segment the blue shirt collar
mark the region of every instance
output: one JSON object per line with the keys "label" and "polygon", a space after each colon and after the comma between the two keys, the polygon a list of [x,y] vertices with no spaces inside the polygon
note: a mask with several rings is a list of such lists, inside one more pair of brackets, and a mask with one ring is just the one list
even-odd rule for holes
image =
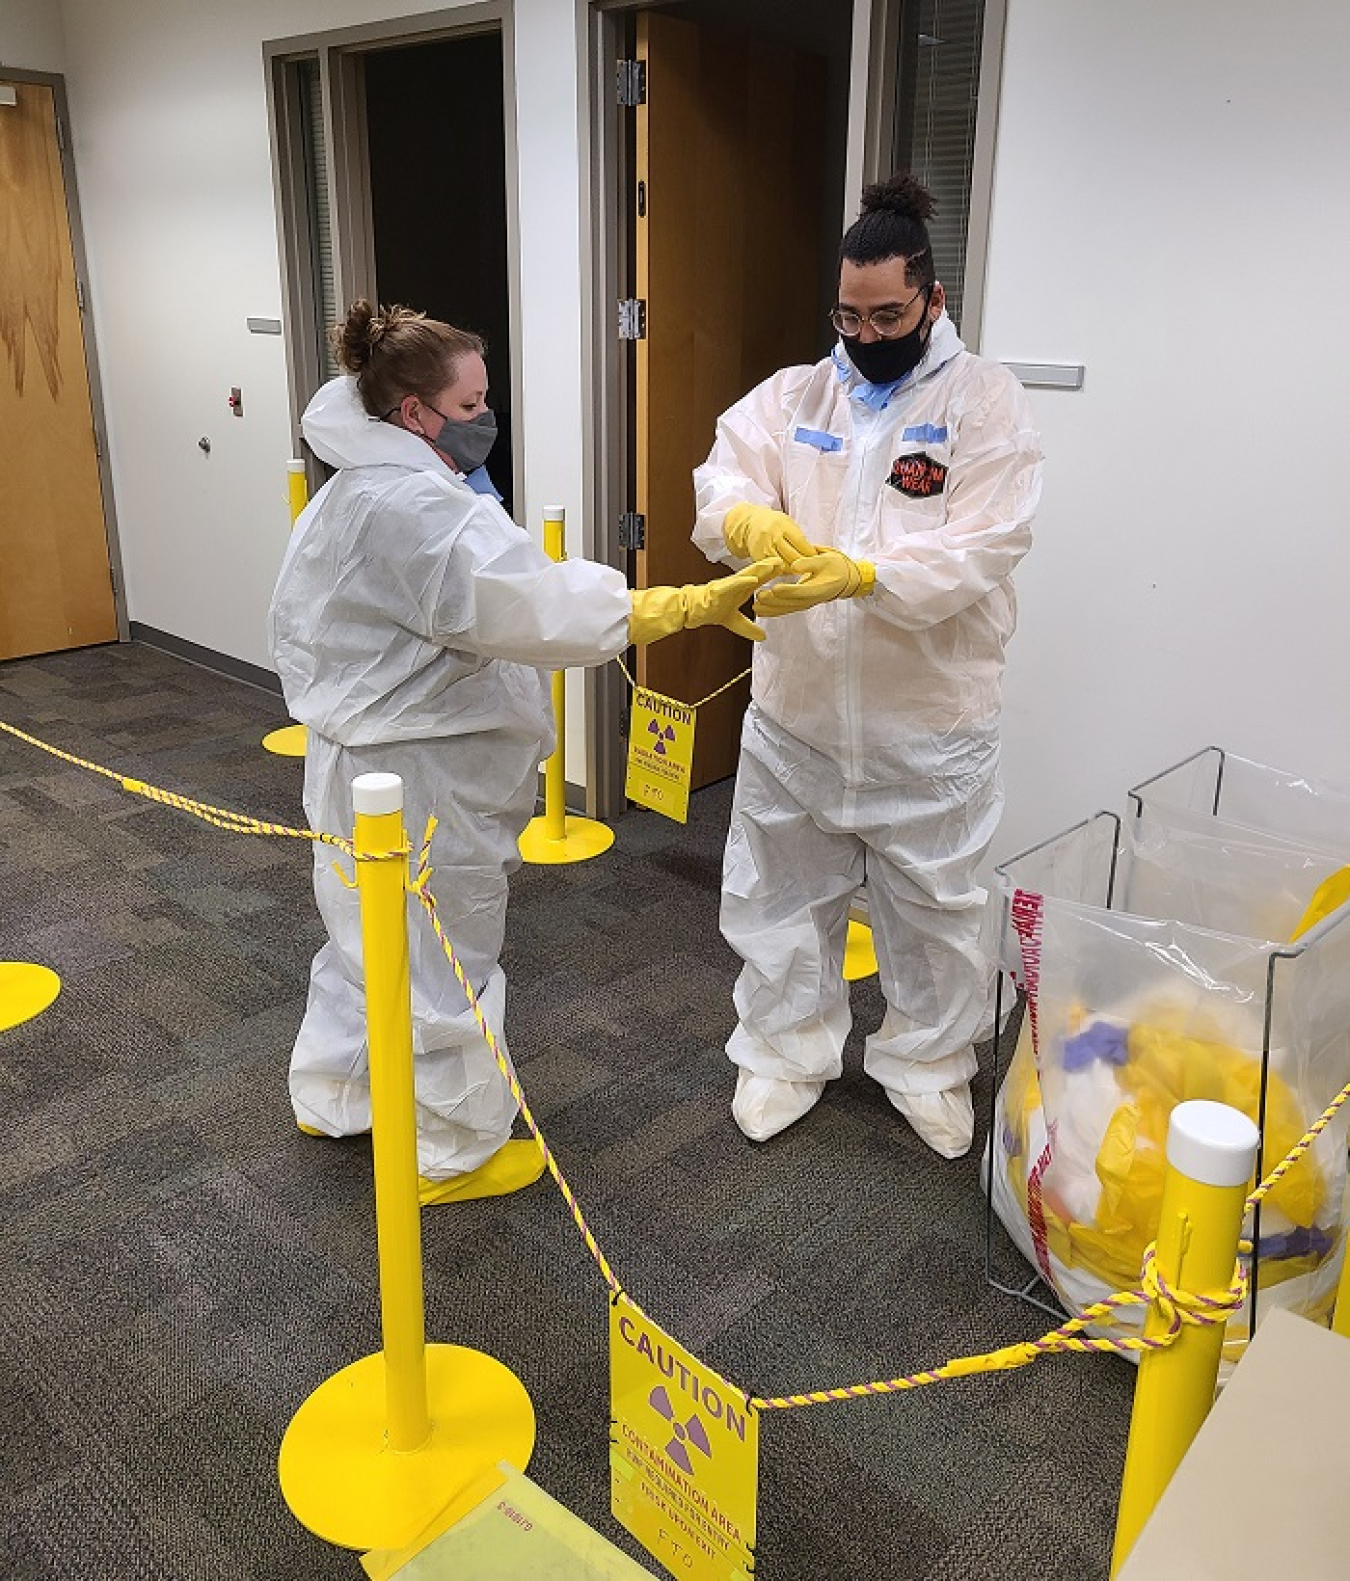
{"label": "blue shirt collar", "polygon": [[895,381],[879,384],[866,380],[857,370],[840,345],[836,345],[830,353],[837,377],[841,383],[847,384],[854,381],[849,394],[850,399],[875,411],[884,409],[896,391],[912,377],[912,372]]}
{"label": "blue shirt collar", "polygon": [[481,465],[464,476],[463,480],[474,492],[492,497],[500,504],[503,500],[501,493],[497,490],[488,473],[485,465]]}

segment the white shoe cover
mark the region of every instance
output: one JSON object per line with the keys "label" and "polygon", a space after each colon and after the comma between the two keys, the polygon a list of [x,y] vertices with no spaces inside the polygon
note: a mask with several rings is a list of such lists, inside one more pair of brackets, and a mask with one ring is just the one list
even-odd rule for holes
{"label": "white shoe cover", "polygon": [[921,1140],[943,1158],[955,1159],[967,1153],[972,1145],[974,1125],[973,1101],[969,1083],[941,1091],[925,1093],[886,1092],[891,1104],[904,1116]]}
{"label": "white shoe cover", "polygon": [[772,1138],[809,1112],[819,1100],[827,1085],[825,1081],[793,1081],[761,1076],[740,1068],[732,1108],[733,1117],[742,1133],[752,1141],[762,1142]]}

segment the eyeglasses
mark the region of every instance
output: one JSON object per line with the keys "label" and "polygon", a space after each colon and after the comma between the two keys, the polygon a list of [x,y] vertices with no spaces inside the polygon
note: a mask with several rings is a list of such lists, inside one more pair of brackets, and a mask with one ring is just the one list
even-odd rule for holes
{"label": "eyeglasses", "polygon": [[880,338],[894,338],[899,332],[901,323],[911,307],[929,287],[921,287],[910,300],[900,308],[888,307],[878,309],[868,314],[861,314],[854,310],[837,306],[829,313],[829,320],[837,332],[847,338],[855,338],[860,335],[864,326],[870,324]]}

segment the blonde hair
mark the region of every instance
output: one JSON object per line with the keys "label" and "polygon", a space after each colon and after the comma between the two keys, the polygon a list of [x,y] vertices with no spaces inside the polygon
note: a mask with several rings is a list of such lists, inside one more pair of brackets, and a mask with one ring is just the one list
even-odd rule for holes
{"label": "blonde hair", "polygon": [[409,393],[428,403],[453,379],[458,361],[469,352],[484,355],[487,347],[480,337],[400,305],[376,308],[362,298],[352,303],[343,323],[334,327],[329,335],[340,366],[355,377],[364,406],[371,415],[385,418]]}

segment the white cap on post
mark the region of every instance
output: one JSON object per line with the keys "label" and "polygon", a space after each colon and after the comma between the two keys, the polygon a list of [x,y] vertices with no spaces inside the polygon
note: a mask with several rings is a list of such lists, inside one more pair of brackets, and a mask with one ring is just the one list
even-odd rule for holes
{"label": "white cap on post", "polygon": [[369,772],[356,777],[352,783],[354,812],[367,816],[375,816],[402,811],[403,806],[403,783],[400,775],[384,772]]}
{"label": "white cap on post", "polygon": [[287,461],[287,470],[291,473],[304,473],[306,469],[306,465],[303,459],[293,458]]}
{"label": "white cap on post", "polygon": [[1258,1128],[1247,1116],[1229,1105],[1207,1100],[1190,1100],[1178,1104],[1171,1113],[1166,1149],[1168,1163],[1186,1177],[1207,1186],[1232,1187],[1245,1185],[1253,1172],[1259,1140]]}
{"label": "white cap on post", "polygon": [[544,508],[543,517],[545,521],[553,521],[560,522],[565,521],[566,514],[565,507],[557,506],[549,506]]}

